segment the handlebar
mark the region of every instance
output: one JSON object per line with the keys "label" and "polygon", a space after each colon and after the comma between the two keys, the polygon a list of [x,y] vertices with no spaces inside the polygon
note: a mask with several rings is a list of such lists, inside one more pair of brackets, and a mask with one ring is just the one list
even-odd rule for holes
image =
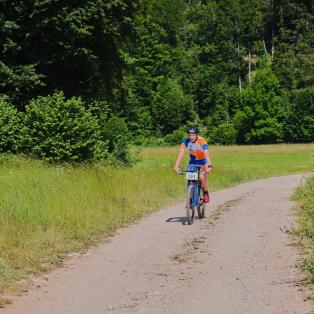
{"label": "handlebar", "polygon": [[[204,174],[207,174],[207,171],[200,171],[203,166],[201,165],[193,165],[191,166],[195,169],[188,170],[179,170],[177,173],[181,175],[183,175],[185,173],[192,172],[196,172]],[[196,171],[195,167],[196,168],[198,169]]]}
{"label": "handlebar", "polygon": [[201,173],[206,174],[206,171],[199,171],[200,169],[197,171],[190,171],[192,170],[188,171],[189,170],[185,171],[181,170],[177,173],[179,174],[182,175],[185,173],[193,172],[197,172]]}

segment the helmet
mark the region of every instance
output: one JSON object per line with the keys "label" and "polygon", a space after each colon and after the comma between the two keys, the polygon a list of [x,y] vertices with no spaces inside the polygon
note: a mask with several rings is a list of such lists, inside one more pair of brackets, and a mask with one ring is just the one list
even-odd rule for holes
{"label": "helmet", "polygon": [[187,129],[187,133],[193,133],[198,134],[199,132],[198,128],[195,126],[191,126]]}

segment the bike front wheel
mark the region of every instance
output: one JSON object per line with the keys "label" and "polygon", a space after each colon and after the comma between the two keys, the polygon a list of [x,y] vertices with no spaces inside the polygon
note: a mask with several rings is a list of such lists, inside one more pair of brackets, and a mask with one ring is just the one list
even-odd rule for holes
{"label": "bike front wheel", "polygon": [[189,225],[193,224],[195,219],[195,214],[193,201],[194,193],[194,187],[191,183],[188,187],[187,191],[186,206],[186,211],[187,221]]}

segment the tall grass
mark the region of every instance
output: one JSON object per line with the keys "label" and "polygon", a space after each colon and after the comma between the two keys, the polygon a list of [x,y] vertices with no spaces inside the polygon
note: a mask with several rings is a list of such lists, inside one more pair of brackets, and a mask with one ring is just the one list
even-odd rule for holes
{"label": "tall grass", "polygon": [[[209,177],[209,183],[212,189],[224,188],[236,183],[254,179],[292,173],[304,173],[314,170],[314,144],[302,144],[296,145],[283,144],[279,145],[240,146],[216,146],[210,147],[210,152],[215,171]],[[177,148],[148,148],[143,151],[143,160],[140,166],[155,167],[159,165],[163,168],[171,168],[177,152]]]}
{"label": "tall grass", "polygon": [[[153,210],[182,198],[185,190],[184,178],[174,174],[172,170],[178,148],[146,148],[141,153],[141,161],[129,169],[116,169],[99,166],[90,167],[52,166],[39,161],[20,157],[3,157],[0,162],[0,291],[16,280],[28,274],[45,270],[60,262],[66,253],[88,247],[105,235],[110,234],[120,226],[131,222]],[[314,144],[307,145],[282,145],[235,147],[211,147],[211,153],[215,171],[209,177],[211,190],[227,187],[236,183],[269,176],[313,171],[313,160]]]}
{"label": "tall grass", "polygon": [[299,225],[297,231],[297,233],[301,241],[303,252],[303,257],[304,257],[302,266],[304,270],[308,275],[309,280],[312,286],[313,291],[314,293],[314,177],[310,177],[304,185],[298,188],[294,196],[296,200],[298,200],[300,205],[299,220]]}

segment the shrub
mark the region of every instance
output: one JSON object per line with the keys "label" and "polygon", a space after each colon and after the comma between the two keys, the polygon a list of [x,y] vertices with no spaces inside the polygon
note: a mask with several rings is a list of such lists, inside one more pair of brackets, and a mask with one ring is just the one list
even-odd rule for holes
{"label": "shrub", "polygon": [[115,116],[111,116],[108,120],[104,120],[100,122],[101,133],[102,139],[108,142],[109,153],[110,152],[115,161],[118,161],[128,165],[128,164],[132,163],[132,158],[130,152],[129,147],[131,136],[126,123],[122,118]]}
{"label": "shrub", "polygon": [[209,131],[208,139],[209,143],[226,145],[235,144],[236,140],[236,135],[237,133],[235,129],[233,124],[232,124],[223,123],[218,126],[213,128]]}
{"label": "shrub", "polygon": [[100,129],[97,121],[89,111],[85,110],[82,100],[76,97],[66,100],[63,93],[56,93],[51,96],[44,97],[40,97],[30,102],[26,107],[25,121],[29,129],[29,134],[31,138],[29,149],[34,156],[42,158],[49,161],[55,161],[78,162],[104,159],[108,155],[107,146],[105,142],[101,140],[100,133]]}
{"label": "shrub", "polygon": [[246,134],[245,138],[247,143],[262,144],[266,144],[277,143],[282,142],[283,134],[283,129],[282,124],[277,121],[276,119],[272,118],[268,118],[264,120],[262,120],[256,121],[256,122],[253,129],[252,129]]}
{"label": "shrub", "polygon": [[172,145],[177,145],[181,143],[182,141],[186,136],[186,126],[184,129],[183,127],[179,129],[174,131],[173,133],[169,134],[167,134],[164,138],[164,140],[167,144]]}
{"label": "shrub", "polygon": [[0,96],[0,153],[16,153],[21,151],[26,144],[27,138],[27,132],[20,115],[17,111],[10,103],[8,98],[4,96]]}
{"label": "shrub", "polygon": [[134,143],[135,145],[139,145],[143,147],[147,147],[162,146],[166,146],[167,144],[166,142],[165,144],[164,138],[158,137],[151,137],[143,135],[139,135],[134,138]]}

